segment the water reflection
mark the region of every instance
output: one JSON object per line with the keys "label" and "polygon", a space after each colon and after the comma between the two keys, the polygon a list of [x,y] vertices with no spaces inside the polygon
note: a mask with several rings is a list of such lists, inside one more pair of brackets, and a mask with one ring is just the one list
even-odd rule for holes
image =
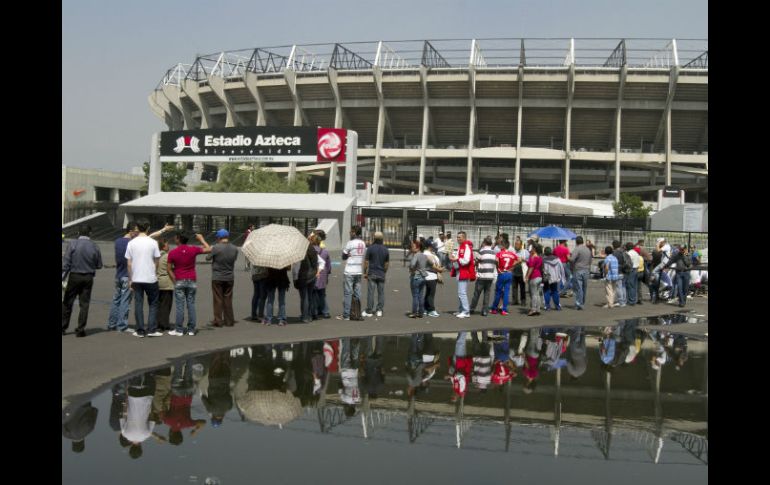
{"label": "water reflection", "polygon": [[[626,320],[608,327],[547,327],[522,330],[496,329],[481,332],[417,333],[405,336],[348,338],[303,343],[250,346],[178,361],[174,365],[142,374],[112,386],[109,425],[131,458],[140,458],[147,441],[178,447],[248,424],[299,431],[431,446],[446,446],[498,452],[518,451],[546,455],[659,463],[708,463],[707,400],[707,340],[675,332],[679,317]],[[89,402],[63,415],[63,436],[72,441],[72,451],[83,451],[84,438],[94,429],[98,411]]]}

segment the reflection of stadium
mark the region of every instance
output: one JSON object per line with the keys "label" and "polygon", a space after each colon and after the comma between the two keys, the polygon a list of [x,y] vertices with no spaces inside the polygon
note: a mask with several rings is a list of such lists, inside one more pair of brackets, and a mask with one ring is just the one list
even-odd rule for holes
{"label": "reflection of stadium", "polygon": [[[485,192],[501,194],[560,194],[567,197],[612,198],[625,191],[651,196],[665,184],[686,188],[688,201],[707,202],[708,168],[708,40],[490,39],[472,40],[406,41],[302,45],[234,51],[196,57],[193,63],[171,67],[148,99],[154,112],[172,130],[256,125],[345,127],[359,132],[359,181],[373,181],[375,193],[464,194]],[[292,177],[296,170],[306,170],[316,177],[315,190],[323,190],[330,178],[341,183],[342,175],[326,163],[310,167],[276,167]],[[198,180],[212,177],[207,167],[196,166]]]}
{"label": "reflection of stadium", "polygon": [[[432,342],[441,357],[441,369],[431,381],[429,393],[419,393],[414,401],[394,395],[405,388],[403,364],[410,337],[385,337],[382,367],[386,372],[384,392],[377,399],[370,399],[362,386],[361,399],[354,416],[346,412],[346,405],[336,392],[341,379],[338,372],[332,372],[319,401],[305,406],[303,412],[281,426],[287,432],[320,433],[339,438],[352,438],[436,447],[455,447],[473,450],[640,462],[708,464],[707,383],[707,350],[705,342],[689,338],[689,358],[678,372],[669,364],[653,370],[648,363],[655,351],[651,341],[645,341],[635,364],[616,368],[611,374],[603,370],[595,341],[602,329],[591,329],[587,340],[587,369],[578,381],[572,380],[566,369],[551,371],[541,368],[537,391],[529,396],[522,393],[521,378],[483,394],[474,389],[455,404],[449,403],[452,385],[440,378],[446,371],[446,358],[454,352],[456,334],[436,334]],[[293,368],[297,380],[306,361],[306,344],[291,345],[294,358]],[[276,347],[277,356],[287,351],[288,344]],[[365,350],[368,339],[360,339],[361,351]]]}

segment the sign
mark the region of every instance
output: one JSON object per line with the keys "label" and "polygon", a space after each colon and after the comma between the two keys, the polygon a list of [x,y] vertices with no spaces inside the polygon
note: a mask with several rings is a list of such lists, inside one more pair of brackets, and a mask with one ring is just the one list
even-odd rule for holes
{"label": "sign", "polygon": [[344,162],[346,155],[347,130],[327,128],[293,127],[260,127],[255,126],[202,130],[170,131],[161,133],[160,148],[160,162],[265,162],[269,163],[292,162]]}
{"label": "sign", "polygon": [[664,197],[673,198],[679,198],[681,194],[681,190],[677,188],[669,186],[665,186],[662,192],[662,196]]}
{"label": "sign", "polygon": [[703,224],[703,212],[701,206],[691,206],[685,205],[683,208],[683,231],[701,232]]}

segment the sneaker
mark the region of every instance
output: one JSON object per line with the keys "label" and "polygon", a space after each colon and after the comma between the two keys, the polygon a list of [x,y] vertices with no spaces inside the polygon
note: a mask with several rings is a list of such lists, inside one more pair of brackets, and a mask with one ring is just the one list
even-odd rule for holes
{"label": "sneaker", "polygon": [[626,307],[628,305],[624,304],[619,304],[621,305],[617,305],[622,308],[622,307]]}
{"label": "sneaker", "polygon": [[148,337],[160,337],[164,335],[164,333],[156,330],[157,331],[147,334]]}
{"label": "sneaker", "polygon": [[579,305],[576,305],[576,310],[583,310],[583,307]]}
{"label": "sneaker", "polygon": [[378,310],[376,313],[377,318],[378,317],[382,317],[383,314],[382,311]]}
{"label": "sneaker", "polygon": [[167,335],[174,336],[183,336],[184,334],[184,332],[180,332],[175,330],[172,330],[168,332]]}
{"label": "sneaker", "polygon": [[559,305],[558,304],[555,308],[556,311],[561,311],[562,309],[563,308]]}
{"label": "sneaker", "polygon": [[278,325],[281,326],[285,326],[287,325],[287,321],[285,320],[279,320]]}
{"label": "sneaker", "polygon": [[339,320],[349,321],[350,319],[349,317],[345,317],[342,315],[338,315],[337,314],[336,319]]}
{"label": "sneaker", "polygon": [[493,315],[498,313],[498,310],[497,309],[493,309],[489,311],[490,314],[494,314]]}
{"label": "sneaker", "polygon": [[365,311],[361,313],[362,317],[370,317],[375,315],[372,313],[367,312],[369,311]]}
{"label": "sneaker", "polygon": [[457,318],[468,318],[470,317],[469,313],[461,312],[456,315]]}
{"label": "sneaker", "polygon": [[193,330],[195,329],[191,330],[188,330],[186,333],[186,335],[191,336],[195,336],[197,334],[197,330]]}
{"label": "sneaker", "polygon": [[138,331],[134,331],[132,335],[139,338],[143,338],[145,337],[145,333],[144,331],[140,332]]}
{"label": "sneaker", "polygon": [[416,313],[410,313],[406,315],[408,316],[406,317],[411,318],[419,318],[420,316],[420,314]]}
{"label": "sneaker", "polygon": [[127,334],[132,331],[127,327],[126,328],[120,329],[117,330],[118,333],[122,333]]}
{"label": "sneaker", "polygon": [[433,311],[429,313],[428,314],[429,317],[439,317],[440,315],[439,313],[434,310],[435,311]]}
{"label": "sneaker", "polygon": [[503,316],[507,316],[508,314],[508,312],[504,310],[499,313]]}

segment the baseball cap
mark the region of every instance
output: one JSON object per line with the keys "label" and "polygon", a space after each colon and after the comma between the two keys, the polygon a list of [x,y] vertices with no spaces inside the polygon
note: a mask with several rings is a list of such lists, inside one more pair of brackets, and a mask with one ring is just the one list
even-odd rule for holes
{"label": "baseball cap", "polygon": [[229,237],[229,232],[225,229],[221,229],[216,232],[216,237],[219,238],[225,238]]}
{"label": "baseball cap", "polygon": [[661,237],[660,237],[658,238],[657,238],[656,242],[659,243],[665,241],[665,238]]}

